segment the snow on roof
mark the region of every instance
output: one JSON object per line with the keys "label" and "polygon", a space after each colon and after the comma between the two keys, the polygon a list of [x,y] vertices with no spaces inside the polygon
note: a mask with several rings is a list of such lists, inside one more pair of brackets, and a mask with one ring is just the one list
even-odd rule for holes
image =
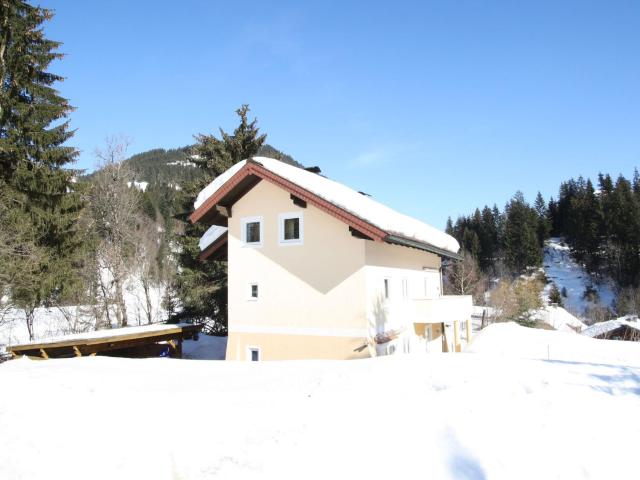
{"label": "snow on roof", "polygon": [[625,316],[615,319],[596,323],[583,331],[582,334],[591,337],[595,337],[615,330],[623,326],[625,326],[640,331],[640,322],[636,316]]}
{"label": "snow on roof", "polygon": [[[453,253],[458,253],[460,246],[455,238],[425,223],[396,211],[338,182],[329,179],[325,177],[285,163],[275,159],[263,157],[253,157],[252,160],[259,163],[265,168],[275,174],[297,185],[385,231],[391,233],[416,240]],[[213,195],[236,173],[246,164],[248,160],[242,160],[217,177],[200,192],[194,204],[195,209],[201,206],[207,199]]]}
{"label": "snow on roof", "polygon": [[93,331],[54,337],[22,344],[20,346],[32,344],[44,344],[61,342],[65,341],[86,340],[91,340],[118,336],[123,335],[135,335],[144,333],[159,332],[166,330],[171,330],[179,327],[190,326],[190,324],[181,323],[179,324],[155,324],[140,326],[134,326]]}
{"label": "snow on roof", "polygon": [[200,251],[204,251],[208,247],[224,234],[228,230],[227,227],[224,227],[213,225],[206,231],[199,241],[199,245]]}
{"label": "snow on roof", "polygon": [[582,331],[586,326],[583,322],[563,308],[558,306],[545,306],[533,313],[533,318],[541,321],[547,324],[557,330],[574,333]]}

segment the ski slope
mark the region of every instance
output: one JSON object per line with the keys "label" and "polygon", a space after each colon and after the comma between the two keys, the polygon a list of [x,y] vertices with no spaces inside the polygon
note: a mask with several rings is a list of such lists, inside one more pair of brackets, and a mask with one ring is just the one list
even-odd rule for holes
{"label": "ski slope", "polygon": [[[559,290],[566,288],[567,297],[563,298],[564,307],[572,313],[579,316],[584,316],[585,310],[596,306],[611,307],[616,299],[612,282],[595,283],[593,279],[585,270],[583,266],[579,264],[572,258],[569,247],[559,237],[552,237],[545,243],[543,264],[546,277],[557,285]],[[599,298],[598,304],[591,302],[583,298],[584,291],[590,285],[594,286]],[[551,283],[545,286],[545,294],[547,299],[551,288]]]}
{"label": "ski slope", "polygon": [[[42,361],[14,360],[0,364],[0,478],[13,480],[68,479],[263,479],[396,478],[419,479],[637,479],[636,456],[640,421],[640,344],[626,342],[629,347],[619,352],[620,342],[596,340],[561,332],[532,330],[510,324],[496,324],[484,330],[475,340],[476,353],[397,356],[351,361],[229,362],[158,359],[137,360],[100,357]],[[548,343],[553,341],[552,361],[544,360]],[[578,339],[589,342],[577,349]]]}

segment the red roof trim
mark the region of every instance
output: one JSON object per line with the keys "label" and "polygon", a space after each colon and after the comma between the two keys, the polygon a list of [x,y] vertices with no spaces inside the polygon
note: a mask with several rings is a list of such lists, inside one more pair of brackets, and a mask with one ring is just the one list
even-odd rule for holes
{"label": "red roof trim", "polygon": [[227,244],[228,238],[228,234],[226,231],[224,234],[211,244],[202,251],[200,253],[197,258],[200,260],[205,260],[210,257],[216,253]]}

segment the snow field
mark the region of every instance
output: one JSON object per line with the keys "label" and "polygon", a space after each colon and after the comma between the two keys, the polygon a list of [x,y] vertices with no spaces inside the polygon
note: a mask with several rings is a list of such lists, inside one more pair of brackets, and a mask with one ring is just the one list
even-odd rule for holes
{"label": "snow field", "polygon": [[[396,356],[353,361],[219,362],[161,359],[132,360],[100,357],[42,361],[16,360],[0,365],[0,386],[6,394],[0,396],[0,478],[21,479],[67,478],[125,479],[288,478],[326,478],[550,479],[637,479],[634,463],[620,460],[634,458],[640,427],[640,344],[626,355],[634,364],[590,362],[528,359],[493,350],[508,336],[515,343],[527,342],[523,327],[496,323],[476,338],[477,353]],[[558,344],[570,348],[579,335],[542,331],[559,337]],[[603,343],[601,350],[610,352],[619,342],[584,339]]]}

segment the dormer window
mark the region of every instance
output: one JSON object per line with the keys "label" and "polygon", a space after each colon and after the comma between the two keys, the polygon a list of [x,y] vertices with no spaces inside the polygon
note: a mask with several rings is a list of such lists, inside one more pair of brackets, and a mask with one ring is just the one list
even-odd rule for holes
{"label": "dormer window", "polygon": [[262,217],[246,217],[241,219],[241,239],[244,245],[249,246],[262,246],[263,238],[263,221]]}
{"label": "dormer window", "polygon": [[279,243],[282,245],[298,245],[303,243],[303,214],[299,211],[294,213],[284,213],[279,215]]}

